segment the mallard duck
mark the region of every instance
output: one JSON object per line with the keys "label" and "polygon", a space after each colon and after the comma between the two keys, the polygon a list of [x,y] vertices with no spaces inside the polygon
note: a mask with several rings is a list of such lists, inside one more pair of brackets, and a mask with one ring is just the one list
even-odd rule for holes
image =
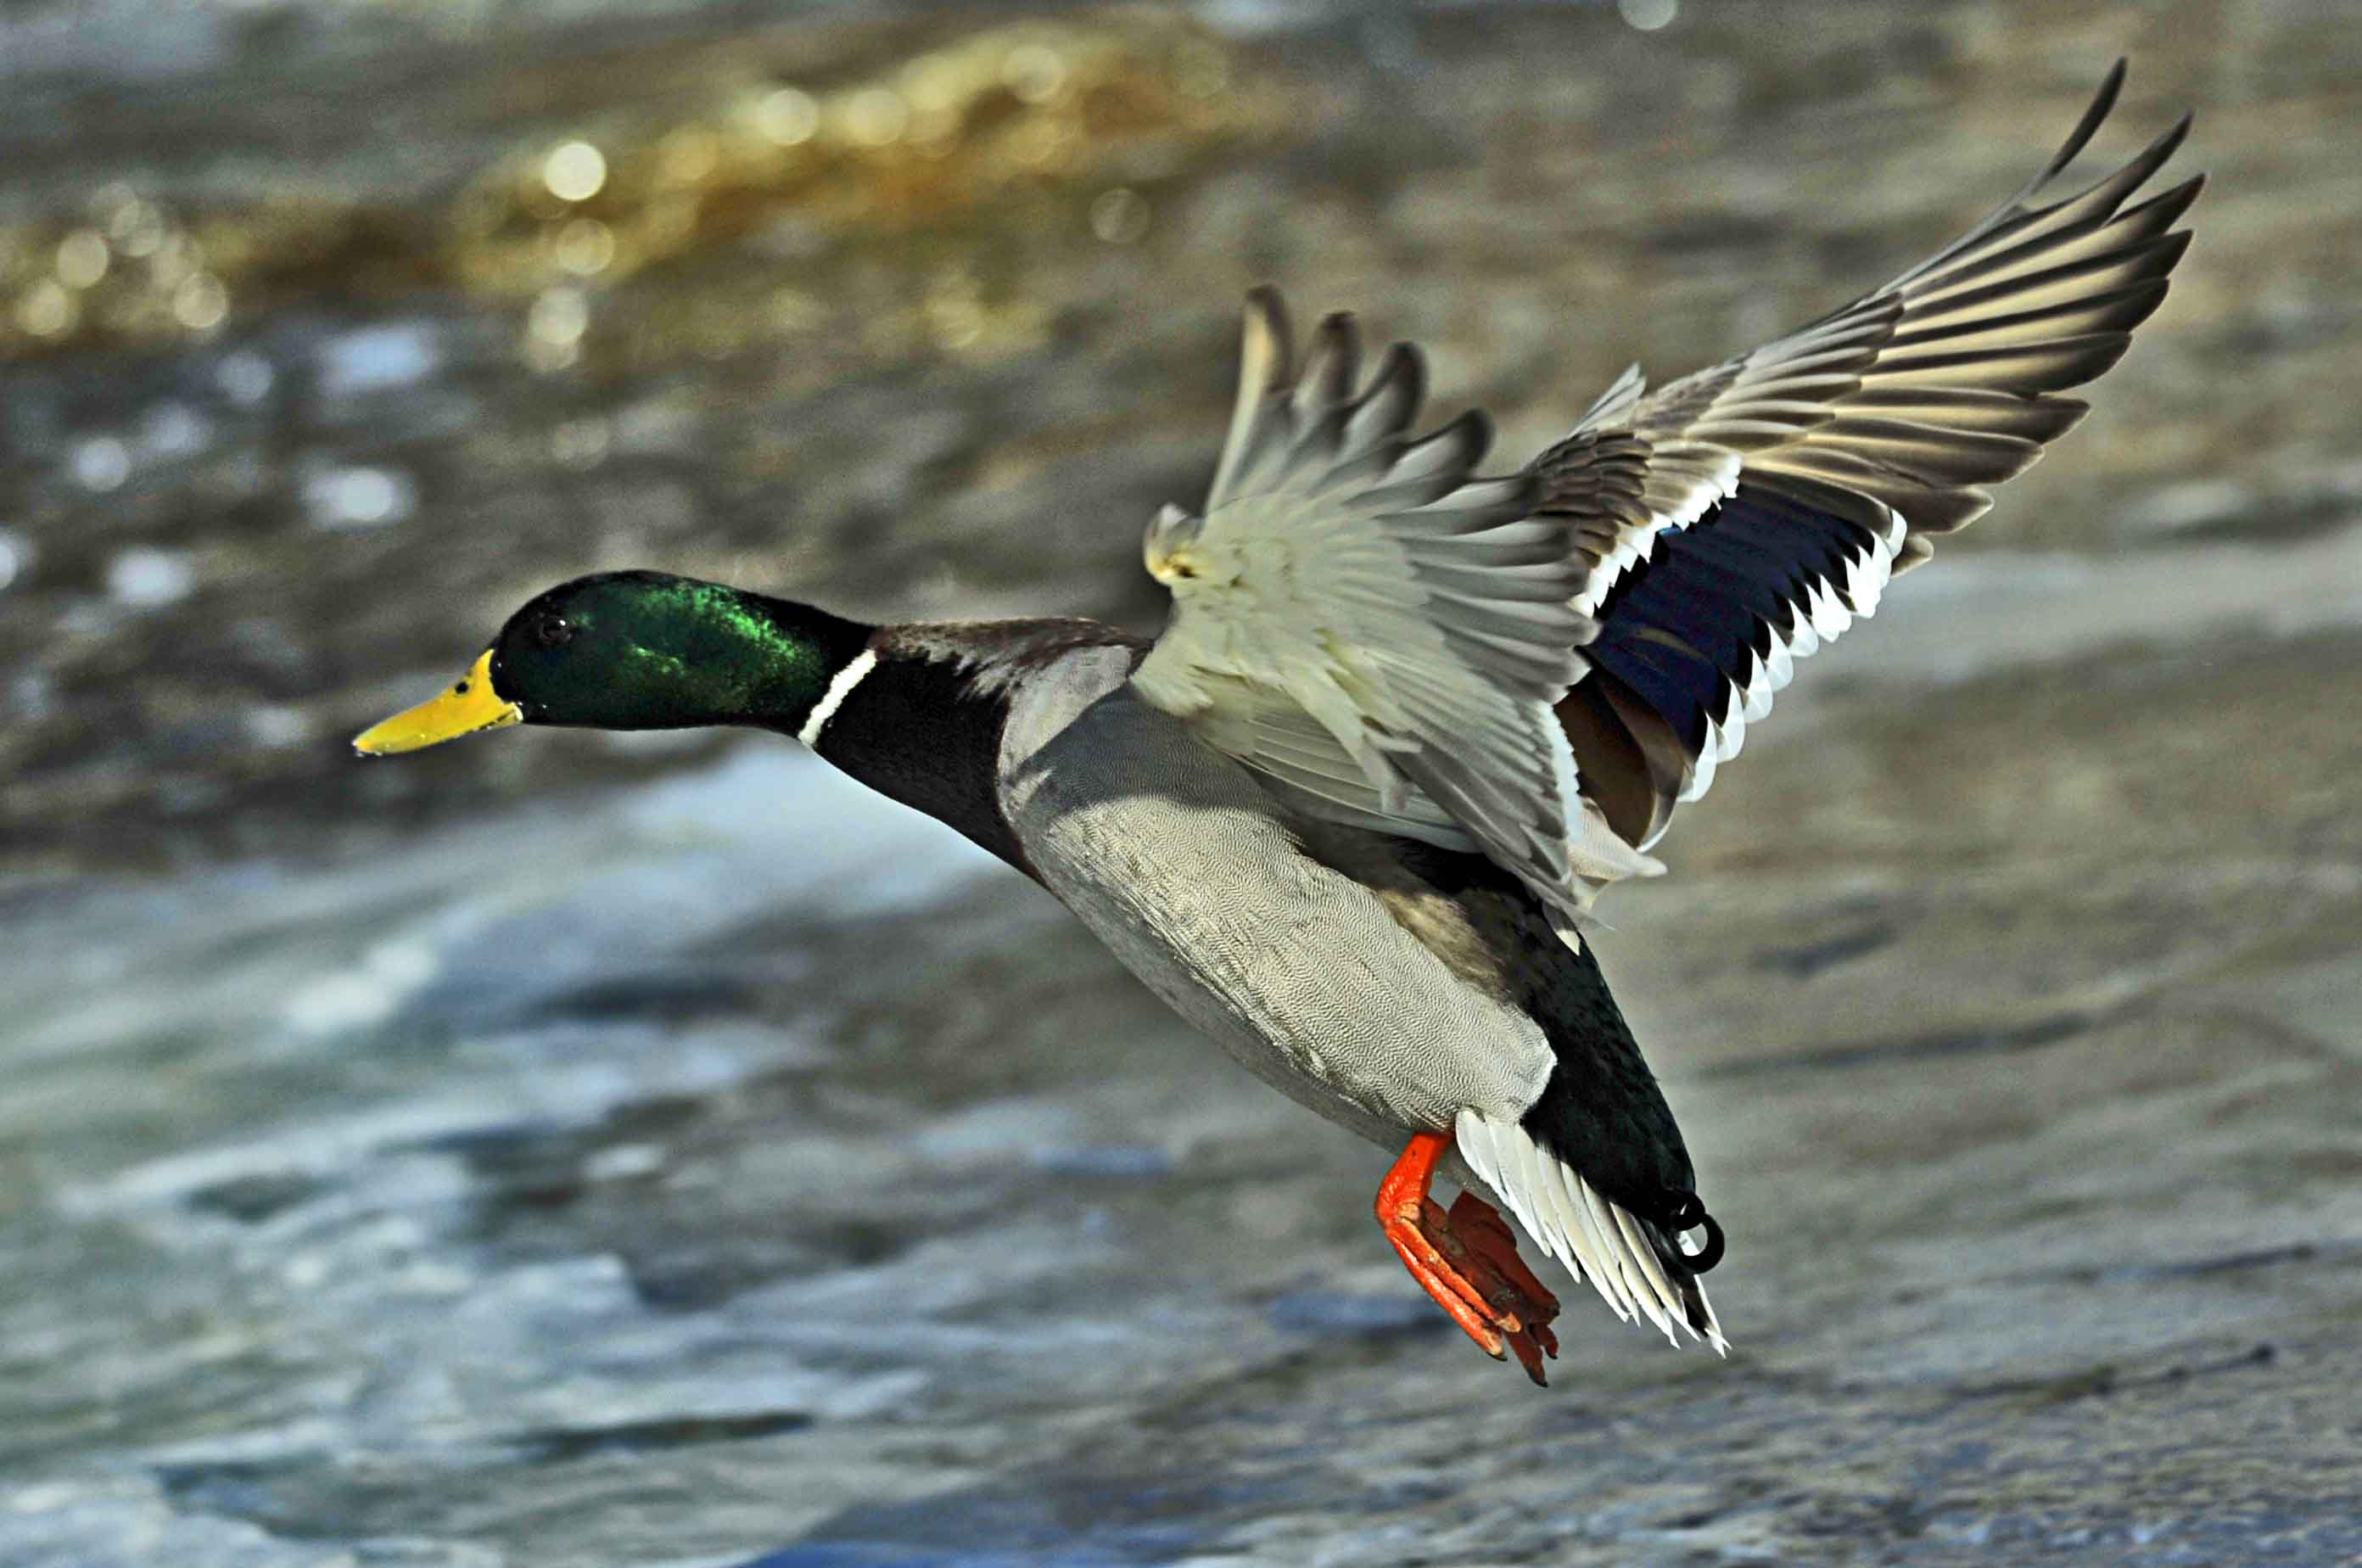
{"label": "mallard duck", "polygon": [[[2121,61],[2058,153],[2013,198],[1931,258],[1807,326],[1653,392],[1629,369],[1559,441],[1511,473],[1480,474],[1491,432],[1478,412],[1416,435],[1425,380],[1418,350],[1396,343],[1364,378],[1354,322],[1331,315],[1298,352],[1276,293],[1249,296],[1236,403],[1208,495],[1194,512],[1168,506],[1146,528],[1146,568],[1172,594],[1170,623],[1153,643],[1084,619],[872,625],[745,589],[635,569],[568,580],[524,604],[455,686],[356,737],[374,756],[521,723],[635,730],[747,724],[790,735],[866,785],[949,824],[1054,894],[1161,998],[1284,1095],[1398,1154],[1377,1190],[1376,1220],[1412,1276],[1485,1352],[1542,1381],[1559,1302],[1526,1264],[1498,1208],[1620,1318],[1726,1348],[1701,1278],[1724,1253],[1678,1125],[1600,972],[1590,910],[1604,888],[1662,869],[1650,852],[1681,806],[1699,799],[1807,655],[1873,612],[1890,579],[1920,564],[2086,410],[2059,393],[2109,370],[2165,294],[2200,178],[2127,205],[2184,138],[2187,116],[2124,166],[2070,196],[2053,190],[2118,96]],[[1448,1211],[1429,1193],[1439,1176],[1462,1189]]]}

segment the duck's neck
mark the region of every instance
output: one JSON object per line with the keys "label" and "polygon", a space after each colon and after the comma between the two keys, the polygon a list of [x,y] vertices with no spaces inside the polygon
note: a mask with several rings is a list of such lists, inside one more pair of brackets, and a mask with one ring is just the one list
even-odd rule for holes
{"label": "duck's neck", "polygon": [[800,720],[794,733],[822,757],[878,792],[938,819],[1030,876],[1032,871],[1002,813],[999,792],[999,749],[1013,686],[1044,651],[1043,633],[1065,623],[997,623],[981,624],[889,626],[877,632],[860,654],[840,668],[825,693]]}

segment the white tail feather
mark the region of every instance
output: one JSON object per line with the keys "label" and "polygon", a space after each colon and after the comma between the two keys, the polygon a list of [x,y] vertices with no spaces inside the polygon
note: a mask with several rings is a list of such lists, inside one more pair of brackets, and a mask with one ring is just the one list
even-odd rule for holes
{"label": "white tail feather", "polygon": [[1517,1123],[1466,1109],[1456,1118],[1455,1137],[1463,1162],[1493,1192],[1539,1246],[1594,1289],[1622,1321],[1643,1317],[1678,1346],[1675,1323],[1722,1354],[1728,1349],[1701,1282],[1674,1283],[1637,1217],[1592,1188],[1580,1173],[1549,1153]]}
{"label": "white tail feather", "polygon": [[1677,1347],[1680,1342],[1672,1325],[1678,1320],[1696,1340],[1698,1331],[1689,1327],[1678,1296],[1636,1221],[1622,1209],[1613,1209],[1615,1220],[1633,1257],[1639,1261],[1649,1293],[1643,1299],[1653,1300],[1655,1307],[1650,1318]]}

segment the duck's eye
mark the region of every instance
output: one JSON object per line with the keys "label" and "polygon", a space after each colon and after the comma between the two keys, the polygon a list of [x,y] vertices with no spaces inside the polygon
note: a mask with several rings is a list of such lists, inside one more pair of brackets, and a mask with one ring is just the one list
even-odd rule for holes
{"label": "duck's eye", "polygon": [[554,649],[564,646],[573,638],[576,630],[564,617],[553,614],[541,617],[535,622],[531,630],[531,635],[535,645],[544,649]]}

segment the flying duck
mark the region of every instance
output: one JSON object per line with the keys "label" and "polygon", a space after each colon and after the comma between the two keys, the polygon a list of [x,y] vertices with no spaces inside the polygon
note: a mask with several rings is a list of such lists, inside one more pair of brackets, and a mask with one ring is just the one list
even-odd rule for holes
{"label": "flying duck", "polygon": [[[1275,293],[1249,296],[1236,403],[1208,494],[1195,511],[1168,506],[1146,528],[1146,568],[1172,593],[1171,619],[1153,643],[1085,619],[872,625],[745,589],[642,570],[578,578],[524,603],[454,687],[357,736],[359,752],[381,756],[521,723],[630,730],[745,724],[790,734],[855,778],[956,829],[1054,894],[1151,988],[1257,1077],[1321,1115],[1399,1153],[1376,1193],[1376,1220],[1414,1278],[1484,1351],[1542,1381],[1559,1302],[1525,1263],[1496,1205],[1618,1316],[1726,1349],[1701,1278],[1724,1254],[1679,1128],[1598,967],[1589,910],[1605,887],[1662,870],[1650,853],[1680,807],[1701,797],[1805,657],[1872,613],[1886,584],[1991,504],[1984,486],[2021,471],[2086,411],[2058,392],[2102,375],[2164,296],[2201,178],[2134,200],[2185,137],[2187,116],[2125,165],[2070,195],[2056,187],[2118,97],[2121,61],[2057,156],[2009,201],[1926,261],[1803,328],[1651,392],[1636,366],[1613,382],[1565,436],[1512,472],[1482,474],[1491,427],[1475,411],[1417,435],[1425,376],[1417,349],[1396,343],[1365,373],[1353,321],[1331,315],[1298,350]],[[1429,1193],[1439,1175],[1462,1189],[1448,1211]]]}

